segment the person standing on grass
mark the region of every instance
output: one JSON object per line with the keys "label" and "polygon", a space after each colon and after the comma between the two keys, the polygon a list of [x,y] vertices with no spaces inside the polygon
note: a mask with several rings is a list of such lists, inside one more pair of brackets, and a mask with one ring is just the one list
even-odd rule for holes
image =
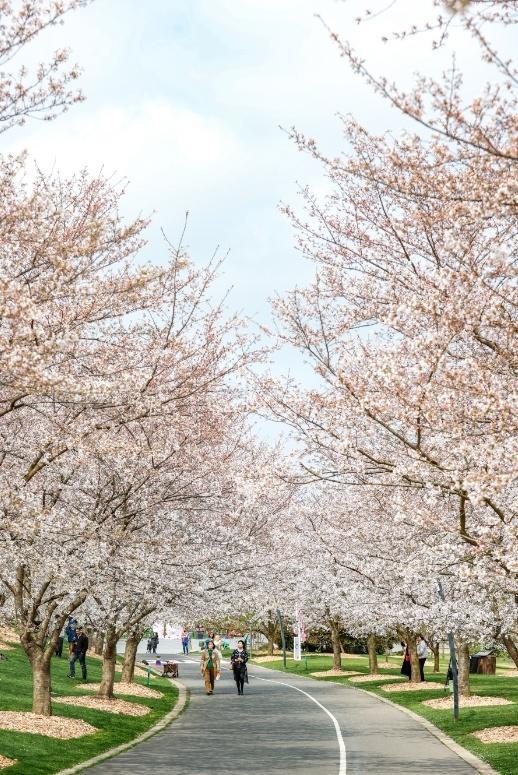
{"label": "person standing on grass", "polygon": [[408,646],[405,641],[401,641],[401,645],[403,649],[403,662],[401,668],[401,674],[407,676],[410,682],[411,678],[411,666],[410,655],[409,651]]}
{"label": "person standing on grass", "polygon": [[215,648],[214,640],[209,640],[201,654],[200,665],[200,671],[204,679],[205,689],[207,695],[212,695],[214,691],[214,686],[215,680],[218,680],[220,676],[220,659],[218,651]]}
{"label": "person standing on grass", "polygon": [[72,656],[74,643],[76,642],[77,636],[76,628],[77,624],[77,620],[69,617],[67,625],[65,629],[65,633],[67,641],[69,656],[70,657]]}
{"label": "person standing on grass", "polygon": [[75,678],[75,664],[78,660],[82,669],[82,679],[86,681],[87,677],[86,654],[89,646],[89,642],[88,638],[81,627],[77,627],[77,638],[73,645],[73,652],[70,661],[70,667],[68,675],[69,678]]}
{"label": "person standing on grass", "polygon": [[418,635],[416,639],[416,648],[419,661],[420,675],[421,681],[425,681],[424,672],[424,665],[426,661],[428,654],[428,650],[426,642],[422,636]]}
{"label": "person standing on grass", "polygon": [[231,659],[231,664],[239,696],[244,694],[244,684],[247,677],[247,669],[246,664],[248,660],[248,654],[245,648],[245,644],[243,640],[239,640],[236,649],[232,652]]}

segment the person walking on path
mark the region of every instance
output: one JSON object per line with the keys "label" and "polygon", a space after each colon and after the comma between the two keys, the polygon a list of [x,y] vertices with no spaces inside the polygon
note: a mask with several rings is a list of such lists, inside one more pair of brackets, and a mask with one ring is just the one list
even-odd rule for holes
{"label": "person walking on path", "polygon": [[159,639],[158,634],[156,631],[151,638],[152,649],[152,653],[155,654],[157,653],[158,643],[159,645]]}
{"label": "person walking on path", "polygon": [[426,642],[421,635],[417,635],[416,642],[417,653],[419,660],[420,675],[421,681],[425,681],[424,672],[424,665],[426,661],[428,654],[428,650]]}
{"label": "person walking on path", "polygon": [[238,695],[244,695],[244,684],[247,679],[247,668],[246,664],[249,658],[243,640],[239,640],[236,649],[232,652],[231,659],[231,664],[233,671],[234,677],[237,687]]}
{"label": "person walking on path", "polygon": [[184,656],[189,654],[189,637],[188,633],[184,631],[184,633],[181,640],[182,644],[183,652]]}
{"label": "person walking on path", "polygon": [[200,665],[200,670],[204,680],[206,694],[209,695],[213,694],[215,680],[218,680],[220,676],[220,659],[219,654],[215,648],[214,640],[209,640],[201,654]]}
{"label": "person walking on path", "polygon": [[77,638],[73,645],[73,651],[70,660],[70,667],[68,675],[69,678],[75,678],[75,664],[78,660],[82,669],[82,678],[85,682],[87,679],[86,655],[89,645],[89,641],[87,636],[83,632],[82,627],[77,627]]}

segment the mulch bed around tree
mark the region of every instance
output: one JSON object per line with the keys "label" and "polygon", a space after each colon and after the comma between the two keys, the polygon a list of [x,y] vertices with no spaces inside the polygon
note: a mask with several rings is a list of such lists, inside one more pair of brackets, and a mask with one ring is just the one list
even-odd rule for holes
{"label": "mulch bed around tree", "polygon": [[140,716],[147,715],[151,709],[147,706],[118,699],[110,699],[86,696],[66,696],[64,697],[56,697],[52,700],[57,703],[86,707],[120,715]]}
{"label": "mulch bed around tree", "polygon": [[[389,681],[399,680],[397,676],[384,674],[371,674],[365,675],[357,675],[355,678],[354,676],[349,679],[351,682],[358,683],[373,681]],[[402,676],[400,680],[404,680]]]}
{"label": "mulch bed around tree", "polygon": [[326,677],[343,676],[360,675],[359,671],[347,671],[335,669],[328,669],[330,670],[313,672],[309,674],[316,677]]}
{"label": "mulch bed around tree", "polygon": [[[164,695],[157,690],[135,683],[130,683],[116,682],[114,685],[114,693],[117,695],[121,695],[134,696],[148,698],[160,698]],[[101,683],[92,683],[90,684],[81,684],[80,686],[81,690],[94,691],[99,691]]]}
{"label": "mulch bed around tree", "polygon": [[[491,696],[479,696],[475,695],[470,697],[459,697],[459,707],[477,707],[503,705],[513,704],[512,701],[504,698]],[[450,710],[453,706],[453,695],[446,698],[433,699],[423,701],[423,704],[437,710],[446,709]]]}
{"label": "mulch bed around tree", "polygon": [[15,630],[10,627],[6,625],[2,625],[0,628],[0,641],[4,642],[13,643],[19,643],[20,641],[19,635],[17,634]]}
{"label": "mulch bed around tree", "polygon": [[398,683],[385,685],[381,687],[383,691],[389,692],[412,691],[421,691],[431,689],[440,689],[445,690],[445,684],[431,681],[425,681],[423,682],[416,682]]}
{"label": "mulch bed around tree", "polygon": [[95,733],[97,729],[83,720],[56,716],[44,716],[28,712],[0,711],[0,729],[36,734],[61,739],[72,739]]}
{"label": "mulch bed around tree", "polygon": [[511,725],[506,726],[487,728],[477,731],[471,734],[482,742],[487,744],[494,743],[518,743],[518,725]]}
{"label": "mulch bed around tree", "polygon": [[17,760],[10,759],[4,756],[0,755],[0,769],[4,769],[13,765],[17,763]]}

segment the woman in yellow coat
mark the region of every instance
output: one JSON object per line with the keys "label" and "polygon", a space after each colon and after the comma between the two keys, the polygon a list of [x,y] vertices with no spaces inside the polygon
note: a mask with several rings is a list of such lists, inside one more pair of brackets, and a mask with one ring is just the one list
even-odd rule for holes
{"label": "woman in yellow coat", "polygon": [[213,694],[215,680],[219,679],[221,670],[219,653],[215,648],[214,640],[208,640],[206,648],[201,652],[200,669],[201,673],[204,678],[205,688],[207,695]]}

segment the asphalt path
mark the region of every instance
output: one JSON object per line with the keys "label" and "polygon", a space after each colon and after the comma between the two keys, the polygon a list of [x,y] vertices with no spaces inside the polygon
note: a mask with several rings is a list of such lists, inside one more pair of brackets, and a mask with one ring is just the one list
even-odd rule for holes
{"label": "asphalt path", "polygon": [[173,657],[179,661],[180,679],[191,692],[189,707],[173,724],[147,741],[89,770],[94,775],[215,775],[398,775],[474,775],[475,770],[414,720],[402,712],[372,696],[343,685],[317,681],[249,665],[250,682],[245,688],[245,696],[238,696],[231,672],[225,668],[212,696],[205,695],[198,664],[199,656],[191,658]]}

